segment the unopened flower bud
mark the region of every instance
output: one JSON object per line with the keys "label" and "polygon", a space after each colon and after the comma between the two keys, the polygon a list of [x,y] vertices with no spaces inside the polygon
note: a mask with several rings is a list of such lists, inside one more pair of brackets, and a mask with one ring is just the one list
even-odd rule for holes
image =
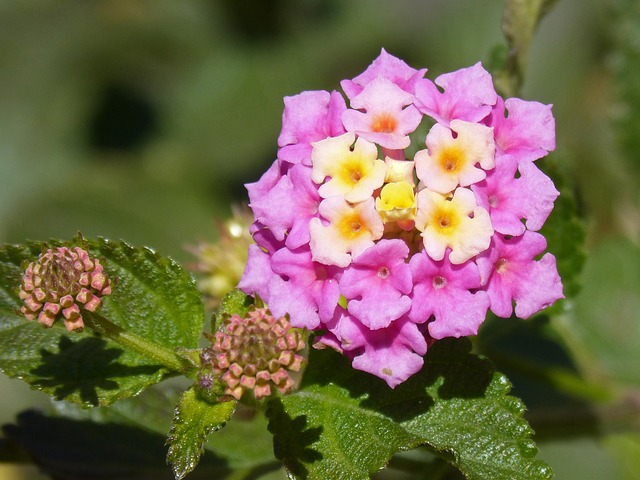
{"label": "unopened flower bud", "polygon": [[211,336],[212,346],[204,349],[201,355],[202,367],[199,377],[199,387],[206,394],[212,387],[210,381],[211,375],[219,380],[223,389],[222,396],[232,397],[239,401],[245,391],[252,390],[257,399],[271,395],[274,389],[283,394],[291,393],[295,383],[289,372],[298,372],[302,367],[304,359],[298,352],[306,347],[301,329],[292,328],[287,317],[276,318],[265,308],[250,310],[244,318],[236,314],[226,318],[221,330]]}
{"label": "unopened flower bud", "polygon": [[24,304],[20,309],[28,320],[35,320],[50,328],[56,320],[62,318],[68,331],[84,329],[82,310],[95,311],[102,305],[102,297],[111,293],[111,283],[98,259],[90,257],[88,252],[79,247],[57,247],[41,254],[36,261],[30,263],[26,268],[20,288],[19,295]]}

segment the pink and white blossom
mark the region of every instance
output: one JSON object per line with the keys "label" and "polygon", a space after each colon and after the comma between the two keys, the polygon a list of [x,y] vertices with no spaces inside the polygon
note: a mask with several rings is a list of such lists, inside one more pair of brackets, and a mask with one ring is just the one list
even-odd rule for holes
{"label": "pink and white blossom", "polygon": [[[424,78],[426,69],[416,69],[383,50],[380,55],[361,75],[341,82],[347,99],[337,92],[309,91],[286,99],[277,160],[259,180],[246,186],[255,220],[250,230],[256,243],[249,248],[248,263],[238,288],[263,300],[276,317],[289,316],[292,326],[316,331],[315,348],[333,348],[351,360],[353,367],[378,376],[393,389],[422,368],[428,344],[444,338],[475,335],[490,309],[497,316],[515,316],[528,318],[564,296],[554,256],[545,252],[546,239],[538,233],[549,215],[558,193],[551,180],[533,162],[555,148],[555,127],[550,105],[497,96],[490,74],[479,64],[439,76],[434,82]],[[418,125],[430,125],[427,135],[416,133]]]}

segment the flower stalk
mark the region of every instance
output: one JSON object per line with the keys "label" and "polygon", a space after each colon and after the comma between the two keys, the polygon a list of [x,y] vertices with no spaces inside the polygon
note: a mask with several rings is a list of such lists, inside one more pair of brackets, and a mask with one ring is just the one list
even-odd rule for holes
{"label": "flower stalk", "polygon": [[153,342],[151,342],[117,325],[98,313],[94,312],[84,312],[85,325],[97,333],[108,339],[155,361],[170,370],[179,373],[187,374],[190,370],[188,362],[180,358],[173,350]]}

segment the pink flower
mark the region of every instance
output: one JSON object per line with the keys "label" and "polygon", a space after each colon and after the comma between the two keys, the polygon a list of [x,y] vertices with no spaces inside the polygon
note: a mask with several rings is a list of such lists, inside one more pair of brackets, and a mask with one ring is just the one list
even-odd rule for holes
{"label": "pink flower", "polygon": [[[343,309],[339,308],[333,321],[326,326],[334,338],[329,337],[326,346],[333,347],[336,339],[340,341],[340,350],[351,359],[354,368],[374,374],[385,381],[393,389],[422,368],[424,361],[422,357],[426,352],[427,344],[424,336],[416,324],[403,317],[395,321],[387,327],[375,330],[371,330],[363,325],[354,317]],[[317,339],[322,343],[324,338]]]}
{"label": "pink flower", "polygon": [[[432,117],[438,122],[448,127],[450,121],[454,119],[464,120],[470,122],[479,122],[489,114],[498,97],[493,86],[491,75],[478,62],[476,65],[437,77],[434,83],[426,79],[421,81],[416,85],[415,94],[418,100],[416,105],[420,111]],[[439,91],[436,85],[442,88],[444,92]]]}
{"label": "pink flower", "polygon": [[351,264],[344,272],[340,281],[340,291],[349,300],[348,311],[358,318],[362,324],[373,330],[386,327],[409,310],[411,302],[408,296],[413,286],[409,265],[405,261],[410,251],[407,246],[402,240],[380,240],[377,244],[366,250],[362,254],[355,258]]}
{"label": "pink flower", "polygon": [[[554,125],[549,106],[515,99],[504,101],[495,93],[490,74],[479,64],[437,77],[434,83],[424,78],[426,69],[417,70],[383,50],[363,74],[342,82],[348,104],[335,92],[307,92],[286,99],[278,160],[259,181],[247,186],[256,221],[251,230],[255,241],[239,288],[262,297],[276,315],[289,314],[293,325],[319,331],[315,345],[333,348],[350,358],[355,368],[370,372],[395,387],[421,368],[428,341],[475,334],[490,308],[498,315],[510,316],[514,300],[516,315],[525,318],[563,297],[554,257],[547,254],[536,260],[547,246],[543,237],[530,231],[541,229],[558,194],[550,179],[532,163],[555,147]],[[427,134],[417,132],[420,125],[430,129]]]}
{"label": "pink flower", "polygon": [[456,337],[468,335],[475,335],[480,324],[484,321],[489,305],[489,298],[485,292],[480,290],[481,286],[479,272],[475,263],[469,261],[460,265],[453,265],[446,260],[434,261],[425,254],[418,254],[413,256],[410,263],[414,284],[412,295],[412,306],[408,318],[417,323],[422,323],[428,321],[432,315],[435,319],[428,323],[428,330],[431,337],[439,339],[451,336]]}
{"label": "pink flower", "polygon": [[292,251],[285,248],[278,251],[271,257],[271,267],[278,276],[270,277],[268,302],[271,310],[275,316],[282,316],[288,313],[293,326],[300,328],[317,329],[322,321],[327,321],[332,318],[340,297],[340,292],[338,286],[338,277],[341,272],[338,268],[321,264],[312,261],[311,252],[307,249],[300,249]]}
{"label": "pink flower", "polygon": [[526,101],[516,98],[511,98],[504,101],[499,97],[488,120],[488,125],[494,128],[496,143],[498,150],[498,155],[508,154],[517,158],[519,162],[526,161],[533,161],[545,156],[555,149],[555,121],[551,112],[551,105],[544,105],[538,102]]}
{"label": "pink flower", "polygon": [[[485,180],[471,186],[478,200],[478,204],[489,211],[493,228],[504,235],[522,235],[525,230],[525,225],[521,220],[526,218],[526,229],[535,231],[540,229],[551,212],[555,201],[559,193],[555,188],[552,180],[543,173],[531,162],[523,162],[518,166],[517,160],[510,156],[504,156],[493,171],[488,174]],[[517,170],[520,174],[519,178],[515,178]]]}
{"label": "pink flower", "polygon": [[271,256],[258,245],[250,245],[248,251],[248,258],[245,270],[237,287],[250,295],[258,295],[262,300],[267,300],[269,296],[267,285],[270,279],[274,274],[271,268]]}
{"label": "pink flower", "polygon": [[391,149],[404,149],[411,143],[408,134],[414,131],[423,117],[413,105],[414,97],[403,90],[388,79],[381,77],[377,77],[366,85],[362,91],[350,101],[352,109],[345,110],[342,117],[344,125],[347,131],[354,132],[361,137],[378,144],[384,148]]}
{"label": "pink flower", "polygon": [[255,221],[250,228],[250,233],[253,239],[261,248],[264,251],[271,254],[285,246],[283,240],[277,240],[269,228],[258,221]]}
{"label": "pink flower", "polygon": [[250,202],[257,202],[261,200],[263,196],[267,195],[276,185],[281,178],[287,173],[288,168],[288,164],[282,165],[280,161],[275,161],[265,173],[261,177],[258,181],[246,184],[245,186],[247,190]]}
{"label": "pink flower", "polygon": [[307,91],[292,97],[284,97],[285,109],[283,115],[283,126],[277,143],[281,147],[278,153],[278,158],[286,162],[293,164],[301,163],[310,166],[311,143],[332,136],[339,135],[345,131],[342,125],[341,116],[346,107],[344,100],[338,92],[314,91]]}
{"label": "pink flower", "polygon": [[559,299],[564,298],[561,281],[557,271],[555,257],[548,252],[539,260],[534,259],[546,249],[546,239],[536,232],[525,231],[522,236],[512,237],[504,237],[498,234],[493,237],[493,245],[486,253],[478,257],[477,262],[482,280],[491,302],[490,308],[497,316],[507,318],[513,313],[512,301],[516,302],[515,312],[517,317],[525,319],[537,312],[549,306]]}
{"label": "pink flower", "polygon": [[311,180],[311,168],[299,164],[294,166],[268,190],[259,195],[252,195],[251,207],[257,221],[269,228],[277,240],[282,241],[286,239],[286,244],[293,249],[310,242],[308,224],[311,219],[317,216],[320,199],[317,186]]}
{"label": "pink flower", "polygon": [[403,61],[389,54],[383,49],[376,60],[361,74],[351,80],[342,80],[341,86],[348,97],[352,99],[362,92],[363,88],[370,82],[379,77],[387,79],[408,93],[413,94],[417,82],[424,77],[427,69],[423,69],[417,70],[409,66]]}

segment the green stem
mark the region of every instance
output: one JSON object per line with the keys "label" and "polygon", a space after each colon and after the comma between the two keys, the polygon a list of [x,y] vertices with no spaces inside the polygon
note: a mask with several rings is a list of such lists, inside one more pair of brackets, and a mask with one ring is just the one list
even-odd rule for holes
{"label": "green stem", "polygon": [[170,370],[181,373],[187,373],[190,369],[188,363],[182,360],[173,350],[153,342],[147,340],[115,324],[98,313],[85,311],[83,314],[86,326],[90,328],[104,337],[109,339],[148,358],[150,358]]}
{"label": "green stem", "polygon": [[503,32],[506,38],[509,49],[509,53],[503,71],[496,73],[496,81],[502,94],[509,97],[519,95],[524,78],[529,51],[533,37],[541,19],[548,13],[557,2],[557,0],[506,0],[503,15]]}

